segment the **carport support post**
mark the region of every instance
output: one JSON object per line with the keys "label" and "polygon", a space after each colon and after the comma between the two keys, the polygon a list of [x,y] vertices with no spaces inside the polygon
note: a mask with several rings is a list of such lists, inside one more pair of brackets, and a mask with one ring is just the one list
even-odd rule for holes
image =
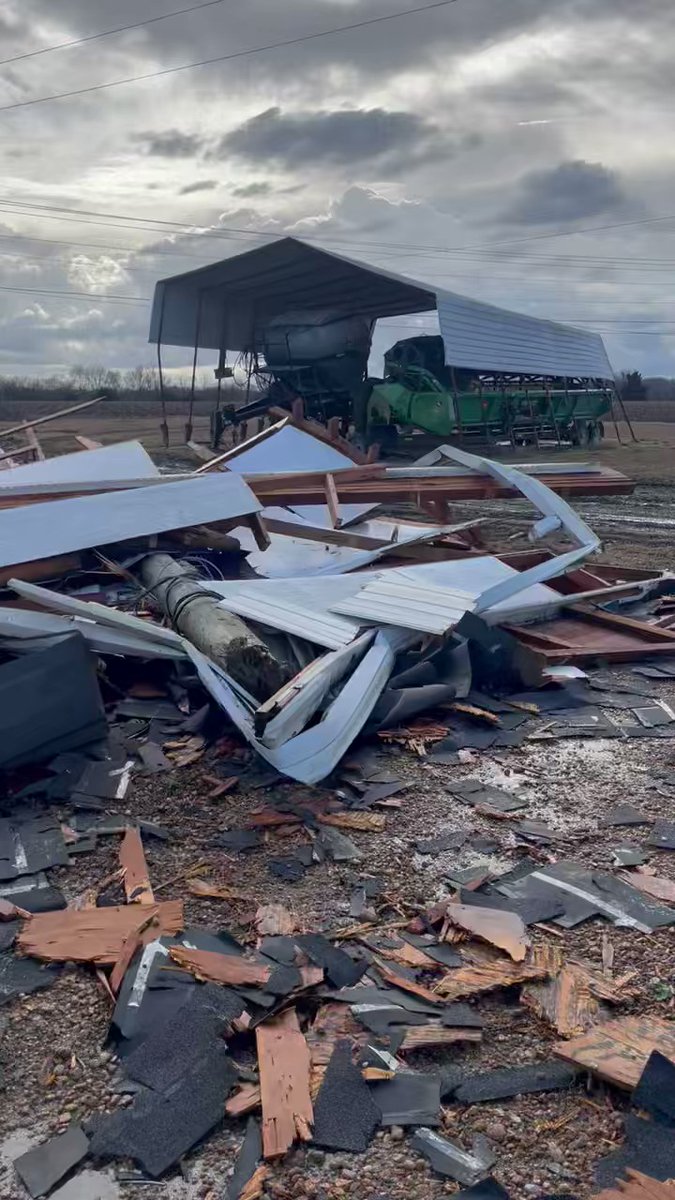
{"label": "carport support post", "polygon": [[219,596],[204,590],[199,585],[200,576],[195,568],[174,560],[169,554],[153,553],[144,559],[140,567],[140,575],[144,586],[151,592],[175,628],[258,700],[266,700],[290,680],[293,673],[288,664],[279,662],[265,645],[238,616],[228,612],[219,605]]}

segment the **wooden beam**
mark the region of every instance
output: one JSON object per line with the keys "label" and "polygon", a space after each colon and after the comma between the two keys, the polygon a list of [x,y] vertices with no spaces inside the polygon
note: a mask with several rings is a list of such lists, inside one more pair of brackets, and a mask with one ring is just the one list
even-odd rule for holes
{"label": "wooden beam", "polygon": [[26,433],[29,445],[33,448],[36,461],[45,461],[45,456],[38,438],[32,426],[27,426]]}
{"label": "wooden beam", "polygon": [[103,443],[99,441],[89,438],[83,435],[79,435],[75,434],[75,440],[86,450],[92,450],[102,448]]}
{"label": "wooden beam", "polygon": [[29,421],[23,421],[16,425],[0,431],[0,438],[25,430],[29,427],[34,427],[89,408],[105,399],[105,396],[99,396],[94,398],[44,416],[38,417]]}
{"label": "wooden beam", "polygon": [[333,475],[327,472],[325,479],[325,490],[326,502],[332,527],[337,530],[342,523],[339,508],[339,500]]}
{"label": "wooden beam", "polygon": [[123,871],[123,882],[127,903],[154,904],[154,897],[149,877],[148,869],[140,834],[137,828],[128,827],[120,844],[119,855],[120,865]]}
{"label": "wooden beam", "polygon": [[313,1119],[313,1110],[310,1092],[310,1052],[299,1025],[295,1009],[291,1009],[257,1026],[256,1032],[257,1049],[261,1092],[263,1153],[266,1159],[283,1156],[297,1138],[306,1141],[310,1138]]}

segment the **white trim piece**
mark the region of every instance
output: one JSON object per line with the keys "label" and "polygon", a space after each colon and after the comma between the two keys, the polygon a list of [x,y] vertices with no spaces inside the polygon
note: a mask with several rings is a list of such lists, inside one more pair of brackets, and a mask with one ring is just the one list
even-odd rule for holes
{"label": "white trim piece", "polygon": [[397,651],[414,642],[415,637],[406,631],[389,629],[379,631],[364,657],[318,722],[290,739],[277,749],[269,749],[255,735],[251,715],[237,699],[227,675],[188,642],[186,647],[204,686],[257,752],[280,772],[306,784],[317,783],[331,773],[360,731],[375,705],[391,673]]}
{"label": "white trim piece", "polygon": [[138,637],[134,634],[73,616],[59,616],[53,613],[7,607],[1,607],[0,612],[0,639],[5,646],[18,641],[29,641],[51,635],[55,637],[69,636],[74,632],[80,633],[96,652],[103,654],[126,655],[143,658],[160,658],[179,660],[186,656],[180,646],[164,645],[157,641]]}
{"label": "white trim piece", "polygon": [[[322,656],[311,663],[277,694],[283,707],[266,725],[260,736],[261,742],[272,750],[282,745],[305,727],[331,689],[366,652],[375,637],[374,631],[369,631],[346,646]],[[290,698],[285,701],[284,694],[289,694]]]}
{"label": "white trim piece", "polygon": [[0,474],[0,500],[18,499],[45,496],[49,499],[56,497],[67,498],[76,496],[128,490],[191,480],[193,476],[189,474],[176,473],[136,479],[120,480],[101,478],[95,481],[87,480],[51,483],[25,484],[10,486],[4,484],[4,476]]}
{"label": "white trim piece", "polygon": [[125,482],[139,478],[159,478],[160,472],[139,441],[131,440],[126,442],[109,445],[92,450],[82,450],[15,467],[3,473],[0,483],[0,489],[27,484],[70,484],[74,481],[96,482],[101,479],[106,479]]}
{"label": "white trim piece", "polygon": [[[540,480],[509,466],[484,457],[468,453],[455,447],[443,446],[446,457],[473,472],[488,475],[519,492],[535,506],[544,517],[556,519],[556,528],[561,527],[577,544],[577,548],[521,572],[511,579],[487,589],[478,599],[474,610],[478,615],[535,583],[540,583],[564,573],[600,549],[601,541],[563,498],[559,496]],[[534,528],[534,536],[542,527],[542,522],[536,522]]]}
{"label": "white trim piece", "polygon": [[262,507],[244,480],[234,473],[218,473],[181,482],[66,499],[8,509],[0,512],[0,566],[6,567],[172,530],[236,518],[260,512]]}
{"label": "white trim piece", "polygon": [[183,638],[172,630],[98,603],[85,601],[20,580],[10,579],[7,585],[17,594],[46,608],[101,624],[126,631],[149,642],[163,644],[184,652],[185,643]]}
{"label": "white trim piece", "polygon": [[[239,594],[225,596],[220,603],[223,608],[246,619],[254,620],[292,635],[303,638],[320,646],[335,650],[347,645],[358,635],[359,622],[325,611],[312,611],[309,607],[294,603],[282,597],[257,596],[254,583],[251,587],[241,590]],[[204,583],[205,590],[211,590]]]}

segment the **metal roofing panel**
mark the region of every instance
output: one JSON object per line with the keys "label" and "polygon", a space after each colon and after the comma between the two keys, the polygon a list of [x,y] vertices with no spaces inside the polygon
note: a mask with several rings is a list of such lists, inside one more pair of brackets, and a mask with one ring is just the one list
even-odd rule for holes
{"label": "metal roofing panel", "polygon": [[614,374],[609,362],[602,338],[598,334],[504,309],[453,293],[439,290],[437,294],[437,306],[440,331],[444,341],[446,362],[454,366],[495,372],[570,377],[586,377],[611,380]]}
{"label": "metal roofing panel", "polygon": [[139,441],[128,441],[91,450],[85,450],[30,463],[0,472],[0,488],[14,487],[20,484],[42,484],[111,481],[131,481],[159,476],[158,469]]}
{"label": "metal roofing panel", "polygon": [[380,576],[369,582],[354,596],[331,605],[332,611],[378,624],[383,624],[441,635],[458,623],[467,611],[473,611],[474,597],[469,593],[431,586],[418,579],[413,581],[393,572],[383,572]]}
{"label": "metal roofing panel", "polygon": [[600,335],[496,307],[288,237],[208,266],[156,283],[149,340],[163,344],[235,350],[250,349],[258,344],[261,327],[285,312],[322,309],[345,315],[363,315],[373,318],[437,309],[448,364],[486,371],[613,379],[613,373]]}
{"label": "metal roofing panel", "polygon": [[29,505],[0,512],[0,566],[9,566],[174,529],[232,519],[260,511],[261,506],[246,483],[236,474],[217,473],[185,481]]}
{"label": "metal roofing panel", "polygon": [[293,426],[288,424],[269,437],[227,459],[226,464],[227,469],[237,474],[250,476],[260,474],[318,471],[332,472],[354,468],[355,462],[330,445]]}

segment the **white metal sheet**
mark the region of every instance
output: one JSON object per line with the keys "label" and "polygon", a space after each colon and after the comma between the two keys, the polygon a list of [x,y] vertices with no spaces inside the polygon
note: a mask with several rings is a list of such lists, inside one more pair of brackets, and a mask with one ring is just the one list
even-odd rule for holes
{"label": "white metal sheet", "polygon": [[261,511],[261,506],[245,482],[238,475],[218,473],[180,482],[30,505],[0,512],[0,566],[4,567],[175,529],[230,519]]}
{"label": "white metal sheet", "polygon": [[179,660],[185,657],[181,646],[164,645],[119,628],[115,629],[89,620],[3,606],[0,610],[0,641],[4,646],[14,649],[17,642],[33,646],[35,641],[49,637],[66,637],[79,632],[97,653],[130,656],[145,659],[161,658]]}
{"label": "white metal sheet", "polygon": [[368,583],[354,596],[333,604],[332,611],[378,624],[388,624],[434,634],[442,635],[459,622],[465,614],[474,608],[474,598],[471,593],[431,586],[420,581],[408,579],[399,575],[394,578],[395,572],[384,572]]}
{"label": "white metal sheet", "polygon": [[237,474],[251,476],[259,474],[283,474],[295,472],[321,471],[332,472],[354,468],[354,461],[330,445],[288,423],[271,436],[261,440],[247,449],[243,447],[241,452],[228,459],[224,465],[228,470]]}
{"label": "white metal sheet", "polygon": [[14,467],[0,475],[0,488],[11,487],[24,484],[39,484],[111,481],[132,481],[160,476],[158,469],[139,441],[128,441],[91,450],[83,450]]}

